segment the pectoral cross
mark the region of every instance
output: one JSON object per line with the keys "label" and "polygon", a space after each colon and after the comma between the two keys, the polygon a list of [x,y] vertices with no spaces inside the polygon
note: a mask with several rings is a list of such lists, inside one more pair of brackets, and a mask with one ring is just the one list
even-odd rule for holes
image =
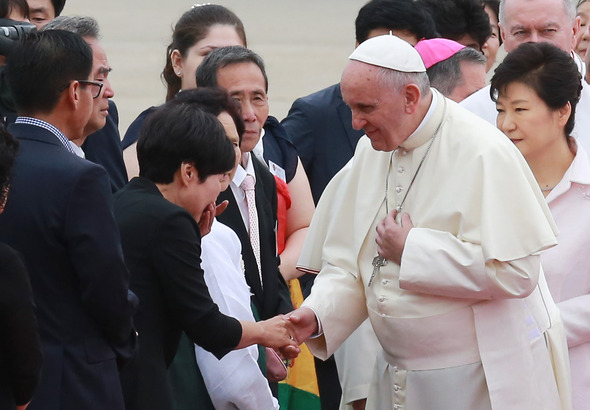
{"label": "pectoral cross", "polygon": [[382,266],[386,266],[388,262],[383,256],[378,255],[374,257],[372,261],[372,265],[374,268],[368,284],[369,288],[370,287],[377,273],[380,269]]}

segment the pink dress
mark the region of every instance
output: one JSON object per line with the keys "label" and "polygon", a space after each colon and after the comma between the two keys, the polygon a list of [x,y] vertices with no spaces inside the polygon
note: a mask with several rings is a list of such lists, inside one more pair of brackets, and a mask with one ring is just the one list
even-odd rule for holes
{"label": "pink dress", "polygon": [[573,410],[589,409],[590,401],[590,162],[583,148],[578,144],[578,151],[572,163],[559,183],[546,198],[559,230],[558,245],[542,253],[541,260],[551,294],[560,309],[567,336],[572,376]]}

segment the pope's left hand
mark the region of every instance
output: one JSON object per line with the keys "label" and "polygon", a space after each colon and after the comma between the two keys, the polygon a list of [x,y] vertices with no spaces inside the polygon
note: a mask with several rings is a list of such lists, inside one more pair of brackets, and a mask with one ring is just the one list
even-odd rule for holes
{"label": "pope's left hand", "polygon": [[390,261],[400,264],[406,240],[410,230],[414,227],[409,214],[406,213],[402,214],[400,223],[396,222],[397,212],[395,209],[387,215],[377,226],[377,236],[376,241],[378,248],[378,254]]}

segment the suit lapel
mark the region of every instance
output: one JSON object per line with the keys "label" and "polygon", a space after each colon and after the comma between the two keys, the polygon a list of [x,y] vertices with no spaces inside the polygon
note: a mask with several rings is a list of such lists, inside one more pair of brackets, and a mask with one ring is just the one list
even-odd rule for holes
{"label": "suit lapel", "polygon": [[352,114],[350,109],[343,100],[339,83],[334,91],[334,98],[336,103],[336,107],[344,130],[346,131],[347,138],[350,144],[350,147],[353,153],[359,140],[359,139],[362,134],[361,132],[359,136],[359,131],[355,130],[351,125],[352,121]]}

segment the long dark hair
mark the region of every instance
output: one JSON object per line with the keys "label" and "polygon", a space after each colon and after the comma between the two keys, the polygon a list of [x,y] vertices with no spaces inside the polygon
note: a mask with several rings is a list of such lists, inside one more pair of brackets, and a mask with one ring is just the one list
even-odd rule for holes
{"label": "long dark hair", "polygon": [[167,87],[167,92],[166,101],[170,101],[181,88],[181,80],[176,74],[172,65],[171,54],[176,48],[184,58],[188,49],[207,36],[210,27],[216,24],[233,26],[246,47],[247,43],[244,27],[240,19],[233,12],[222,6],[218,5],[207,4],[205,5],[196,5],[183,14],[176,24],[173,31],[172,41],[167,48],[166,59],[166,63],[161,76]]}

